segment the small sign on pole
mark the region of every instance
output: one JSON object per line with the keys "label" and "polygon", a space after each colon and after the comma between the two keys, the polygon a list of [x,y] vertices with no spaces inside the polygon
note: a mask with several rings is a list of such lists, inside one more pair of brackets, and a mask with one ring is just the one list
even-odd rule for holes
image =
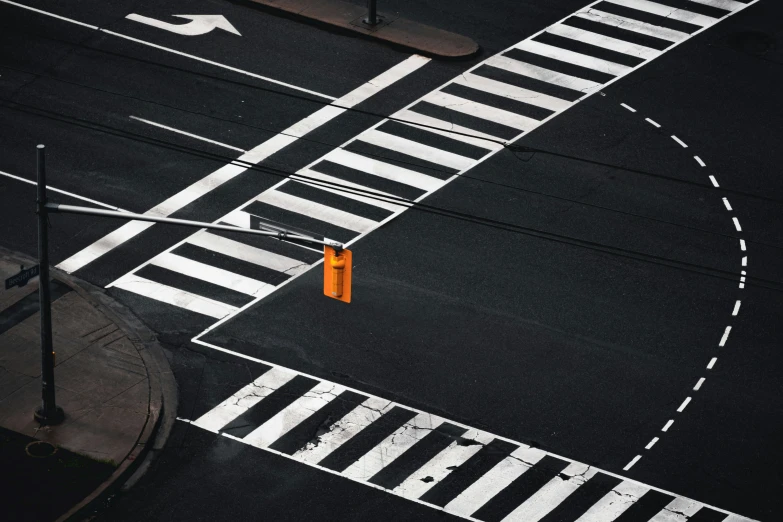
{"label": "small sign on pole", "polygon": [[21,287],[26,285],[29,280],[40,275],[40,265],[36,265],[27,269],[22,266],[19,273],[5,280],[5,289],[7,290],[15,286]]}

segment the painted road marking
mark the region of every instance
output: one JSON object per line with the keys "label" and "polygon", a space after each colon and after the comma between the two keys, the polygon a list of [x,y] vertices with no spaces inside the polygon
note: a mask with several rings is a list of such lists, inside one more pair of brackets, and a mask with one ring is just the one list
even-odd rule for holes
{"label": "painted road marking", "polygon": [[[479,520],[477,512],[500,494],[508,496],[515,481],[527,473],[551,473],[543,464],[563,469],[549,480],[518,496],[516,503],[503,520],[533,522],[541,520],[565,502],[581,488],[600,476],[620,481],[613,489],[572,517],[581,522],[611,521],[651,491],[668,496],[670,502],[656,517],[681,512],[691,517],[704,508],[732,516],[726,511],[536,448],[347,387],[248,356],[241,355],[267,367],[257,379],[197,419],[190,421],[192,425],[252,446],[469,520]],[[484,452],[497,452],[498,444],[505,444],[507,456],[469,483],[462,486],[445,506],[432,505],[426,499],[429,492],[457,469]],[[344,398],[347,391],[355,395],[343,409],[349,412],[334,420],[324,432],[283,451],[277,442],[284,439],[291,441],[290,435],[296,427],[321,417],[337,396]],[[254,417],[249,411],[263,411],[263,402],[285,386],[285,394],[291,394],[289,383],[310,382],[280,412],[269,412],[270,418]],[[200,345],[232,354],[231,351],[197,340]],[[736,521],[751,522],[739,515]],[[233,432],[241,426],[244,434]]]}
{"label": "painted road marking", "polygon": [[238,308],[193,293],[156,282],[133,274],[129,274],[112,283],[114,287],[146,297],[200,314],[219,319],[226,317]]}
{"label": "painted road marking", "polygon": [[190,133],[168,126],[131,115],[129,118],[138,121],[160,128],[202,141],[223,147],[229,149],[244,153],[247,152],[246,150],[213,140],[194,134]]}
{"label": "painted road marking", "polygon": [[556,24],[547,29],[546,32],[552,34],[604,48],[610,50],[638,57],[647,60],[655,58],[662,53],[661,51],[622,40],[602,35],[576,27],[566,25]]}
{"label": "painted road marking", "polygon": [[196,36],[206,34],[216,29],[222,29],[230,33],[241,36],[238,30],[222,15],[172,15],[172,16],[189,20],[191,22],[184,24],[173,24],[133,13],[126,15],[127,19],[181,35],[188,36]]}
{"label": "painted road marking", "polygon": [[634,68],[623,65],[557,47],[532,40],[526,40],[516,45],[515,48],[552,59],[561,61],[584,67],[606,73],[615,76],[619,76],[629,72]]}
{"label": "painted road marking", "polygon": [[[53,187],[47,184],[47,191],[57,192],[70,197],[112,210],[128,212],[128,211],[111,205],[64,190]],[[29,180],[0,170],[0,175],[22,182],[28,184],[37,186],[37,181]]]}

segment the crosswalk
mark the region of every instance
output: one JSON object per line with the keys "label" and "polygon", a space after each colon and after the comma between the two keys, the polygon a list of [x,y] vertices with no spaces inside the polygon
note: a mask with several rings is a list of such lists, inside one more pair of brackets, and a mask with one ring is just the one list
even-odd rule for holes
{"label": "crosswalk", "polygon": [[247,444],[469,520],[536,522],[751,522],[746,518],[648,485],[505,438],[330,382],[274,365],[264,363],[261,376],[192,422],[195,426]]}
{"label": "crosswalk", "polygon": [[[345,243],[365,235],[496,152],[597,91],[756,0],[599,0],[497,55],[491,57],[341,145],[222,218],[219,222],[244,227],[253,226],[255,219],[269,220]],[[213,318],[222,320],[274,291],[277,287],[316,264],[322,259],[314,251],[271,239],[245,238],[200,231],[108,285]]]}

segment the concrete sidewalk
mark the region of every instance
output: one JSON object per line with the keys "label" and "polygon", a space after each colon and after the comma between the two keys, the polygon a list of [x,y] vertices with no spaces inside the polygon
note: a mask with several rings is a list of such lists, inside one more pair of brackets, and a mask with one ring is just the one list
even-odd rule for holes
{"label": "concrete sidewalk", "polygon": [[[87,508],[88,504],[128,479],[149,448],[161,448],[176,411],[176,385],[162,349],[150,331],[125,309],[100,290],[54,270],[51,275],[53,347],[56,354],[55,367],[56,403],[65,410],[65,422],[56,426],[41,426],[33,419],[33,411],[41,402],[41,384],[40,317],[38,309],[38,277],[23,287],[0,291],[0,427],[6,429],[0,457],[10,462],[0,462],[7,473],[39,483],[41,477],[25,469],[7,470],[6,465],[35,468],[58,478],[57,492],[47,492],[31,483],[30,499],[18,494],[3,500],[3,511],[14,520],[63,520]],[[32,259],[0,249],[0,278],[4,280],[18,272],[22,263],[27,268],[35,263]],[[67,474],[80,471],[79,480]],[[85,467],[97,470],[85,476]],[[64,464],[63,455],[68,455],[70,465]],[[25,456],[15,455],[26,447]],[[41,459],[50,459],[41,469]]]}

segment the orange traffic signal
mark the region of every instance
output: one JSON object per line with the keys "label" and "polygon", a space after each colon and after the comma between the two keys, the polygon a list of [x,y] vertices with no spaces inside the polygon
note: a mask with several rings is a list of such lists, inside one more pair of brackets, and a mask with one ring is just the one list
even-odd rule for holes
{"label": "orange traffic signal", "polygon": [[338,252],[333,248],[328,246],[324,246],[324,295],[348,303],[351,301],[351,283],[352,253],[350,250],[342,249]]}

